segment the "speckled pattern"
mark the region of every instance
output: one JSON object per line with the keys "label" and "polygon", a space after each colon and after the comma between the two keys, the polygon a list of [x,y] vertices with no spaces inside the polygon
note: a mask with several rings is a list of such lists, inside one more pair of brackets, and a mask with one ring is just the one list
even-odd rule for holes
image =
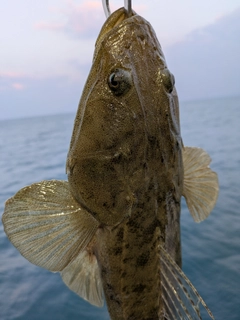
{"label": "speckled pattern", "polygon": [[[124,9],[120,9],[111,15],[103,27],[97,41],[92,69],[83,92],[76,118],[67,164],[68,176],[71,190],[78,202],[89,210],[100,224],[96,237],[95,253],[100,267],[107,304],[112,319],[163,319],[163,308],[161,284],[160,245],[164,246],[167,251],[177,263],[181,266],[180,223],[180,200],[182,189],[183,174],[178,104],[177,95],[174,86],[174,78],[168,70],[160,45],[150,24],[137,14],[127,18]],[[120,77],[120,92],[109,84],[110,79]]]}
{"label": "speckled pattern", "polygon": [[[154,197],[146,202],[146,194],[143,194],[143,202],[139,201],[130,218],[115,228],[98,230],[97,238],[98,248],[97,255],[101,268],[105,294],[110,314],[113,319],[159,319],[163,308],[162,303],[160,252],[160,244],[165,242],[166,235],[165,231],[170,225],[164,218],[166,208],[163,202],[159,204],[159,209],[157,215],[152,209],[155,202]],[[180,240],[178,237],[178,241],[170,244],[169,250],[174,255],[180,259]],[[175,222],[177,227],[174,231],[174,236],[179,237],[179,218]],[[176,206],[176,212],[180,213],[178,204]],[[173,223],[170,216],[169,220]]]}

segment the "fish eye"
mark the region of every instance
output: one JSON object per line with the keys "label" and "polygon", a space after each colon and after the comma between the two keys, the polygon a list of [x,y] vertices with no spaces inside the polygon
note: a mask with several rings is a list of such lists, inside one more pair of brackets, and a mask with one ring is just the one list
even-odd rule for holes
{"label": "fish eye", "polygon": [[131,87],[132,85],[132,81],[130,72],[126,70],[120,69],[116,69],[114,70],[113,70],[108,79],[108,85],[111,91],[112,91],[114,95],[119,96],[127,93]]}
{"label": "fish eye", "polygon": [[167,69],[165,69],[161,71],[161,81],[164,85],[164,86],[169,94],[170,93],[174,90],[173,89],[175,84],[175,78],[173,74]]}

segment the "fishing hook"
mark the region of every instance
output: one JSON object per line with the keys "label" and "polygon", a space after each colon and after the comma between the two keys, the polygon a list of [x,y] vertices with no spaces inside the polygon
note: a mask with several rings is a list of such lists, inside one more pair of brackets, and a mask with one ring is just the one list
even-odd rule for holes
{"label": "fishing hook", "polygon": [[[107,19],[110,16],[111,12],[109,4],[109,0],[102,0],[103,8]],[[127,11],[128,15],[130,16],[132,13],[132,6],[131,2],[133,1],[129,0],[124,0],[124,6]]]}

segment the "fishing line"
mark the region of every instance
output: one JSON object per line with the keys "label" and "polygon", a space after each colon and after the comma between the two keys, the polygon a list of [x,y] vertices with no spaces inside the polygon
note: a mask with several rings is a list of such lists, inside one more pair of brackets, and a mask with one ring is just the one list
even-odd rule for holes
{"label": "fishing line", "polygon": [[[110,16],[111,12],[109,4],[109,0],[102,0],[102,3],[105,15],[106,15],[106,19],[107,18]],[[131,0],[124,0],[124,6],[129,16],[132,14],[132,5]]]}

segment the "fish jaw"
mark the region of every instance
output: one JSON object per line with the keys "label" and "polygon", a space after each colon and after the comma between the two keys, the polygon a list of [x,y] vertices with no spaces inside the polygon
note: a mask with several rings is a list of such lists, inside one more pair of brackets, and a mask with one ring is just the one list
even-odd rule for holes
{"label": "fish jaw", "polygon": [[[159,191],[166,180],[174,178],[176,187],[181,189],[182,173],[181,142],[178,109],[178,103],[176,97],[173,78],[167,68],[163,53],[153,30],[149,23],[141,17],[135,14],[128,18],[124,16],[124,9],[120,9],[112,15],[103,27],[96,44],[93,65],[83,92],[76,118],[67,161],[67,171],[71,192],[78,202],[89,210],[100,224],[110,226],[117,225],[130,216],[138,201],[138,194],[143,192],[148,188],[153,172],[158,172],[155,188]],[[124,94],[114,93],[108,85],[112,74],[117,74],[119,69],[126,77],[129,86]],[[113,28],[108,28],[112,24],[110,19],[114,19]]]}

